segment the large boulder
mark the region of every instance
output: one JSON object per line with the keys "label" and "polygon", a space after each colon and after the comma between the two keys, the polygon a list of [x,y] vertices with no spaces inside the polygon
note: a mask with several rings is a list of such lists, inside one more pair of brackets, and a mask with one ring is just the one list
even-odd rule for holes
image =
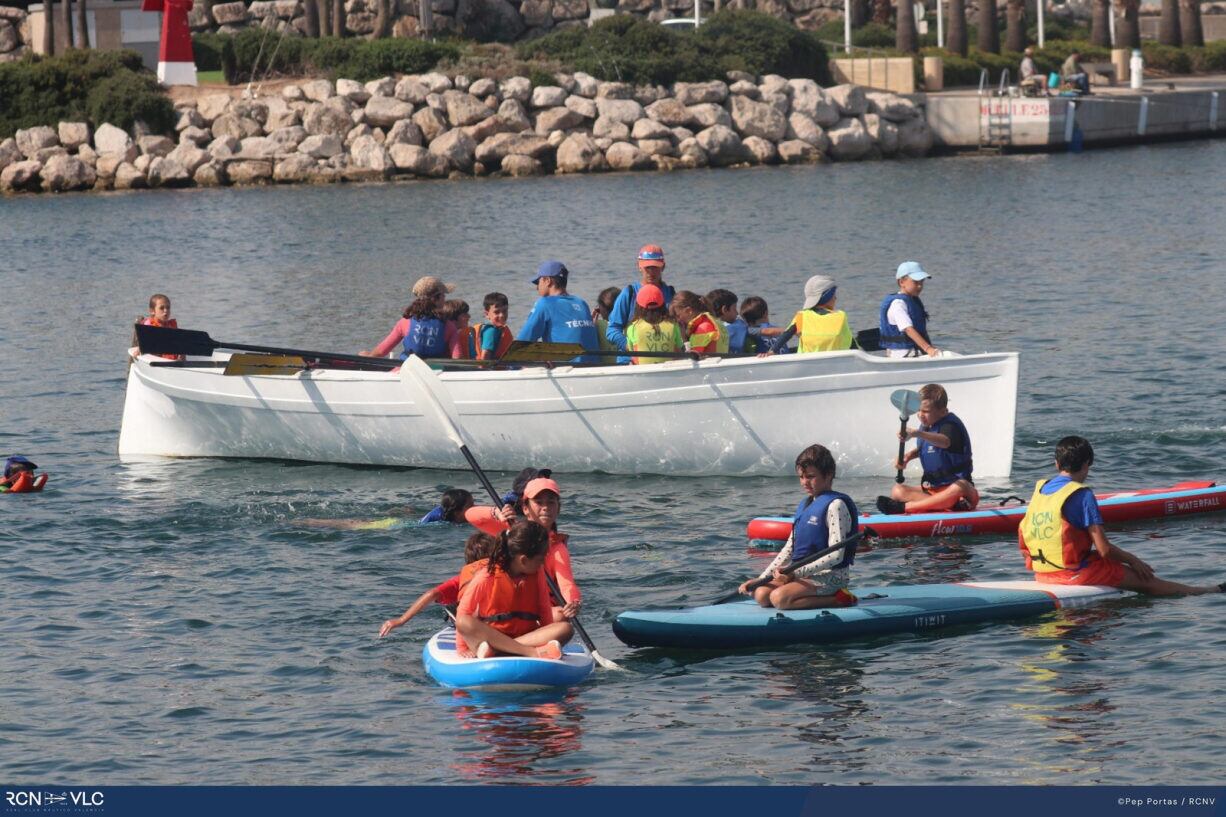
{"label": "large boulder", "polygon": [[598,83],[597,88],[596,98],[615,99],[622,99],[626,100],[634,98],[634,86],[624,82],[603,81]]}
{"label": "large boulder", "polygon": [[423,139],[425,143],[431,142],[448,129],[448,123],[444,114],[435,108],[427,107],[416,112],[412,117],[412,122],[417,125],[423,135]]}
{"label": "large boulder", "polygon": [[671,139],[651,138],[644,139],[636,139],[635,143],[642,152],[649,156],[674,156],[676,152]]}
{"label": "large boulder", "polygon": [[756,164],[772,164],[778,162],[778,153],[775,143],[759,136],[752,135],[743,140],[743,146],[749,161]]}
{"label": "large boulder", "polygon": [[33,159],[42,149],[59,146],[60,142],[56,130],[46,126],[37,126],[32,128],[17,130],[15,136],[17,147],[27,159]]}
{"label": "large boulder", "polygon": [[681,166],[693,168],[709,166],[709,158],[706,152],[699,144],[696,137],[689,137],[678,144],[678,155]]}
{"label": "large boulder", "polygon": [[654,168],[654,164],[649,155],[645,153],[635,145],[624,141],[617,141],[606,150],[606,160],[610,168],[614,170],[641,170]]}
{"label": "large boulder", "polygon": [[50,192],[60,192],[93,188],[96,181],[96,170],[76,157],[68,155],[58,155],[49,158],[40,171],[43,189]]}
{"label": "large boulder", "polygon": [[902,122],[898,126],[899,150],[903,155],[911,157],[921,157],[925,155],[933,148],[933,136],[926,120],[922,116]]}
{"label": "large boulder", "polygon": [[537,86],[532,91],[530,102],[530,106],[535,109],[556,107],[563,106],[569,94],[563,88],[555,86]]}
{"label": "large boulder", "polygon": [[69,151],[77,151],[81,146],[89,144],[91,133],[90,126],[83,122],[59,122],[57,128],[59,143]]}
{"label": "large boulder", "polygon": [[843,117],[855,117],[860,116],[867,112],[867,99],[863,87],[849,84],[844,84],[825,89],[825,94],[832,103],[836,105]]}
{"label": "large boulder", "polygon": [[189,185],[192,180],[192,176],[180,162],[168,157],[155,157],[150,163],[147,173],[148,182],[150,187],[181,187]]}
{"label": "large boulder", "polygon": [[262,135],[263,130],[258,121],[232,113],[226,113],[217,117],[212,123],[211,130],[214,137],[230,136],[240,139]]}
{"label": "large boulder", "polygon": [[167,137],[159,135],[146,135],[138,138],[137,143],[141,153],[147,155],[158,157],[164,157],[170,153],[175,147],[175,143]]}
{"label": "large boulder", "polygon": [[607,168],[607,163],[603,154],[599,149],[591,136],[581,133],[568,135],[557,149],[556,162],[558,171],[562,173],[579,173],[599,171]]}
{"label": "large boulder", "polygon": [[179,134],[180,138],[180,144],[190,143],[200,147],[206,146],[214,138],[209,130],[195,127],[188,127]]}
{"label": "large boulder", "polygon": [[39,185],[39,173],[42,168],[42,163],[35,160],[24,160],[11,163],[0,172],[0,191],[9,192],[31,190],[37,190]]}
{"label": "large boulder", "polygon": [[596,119],[599,115],[599,110],[595,100],[578,95],[572,95],[567,97],[564,103],[565,107],[577,113],[586,119]]}
{"label": "large boulder", "polygon": [[452,79],[445,74],[435,71],[420,76],[420,80],[429,89],[430,93],[439,94],[454,87]]}
{"label": "large boulder", "polygon": [[193,176],[199,167],[211,160],[211,156],[204,150],[189,143],[180,143],[166,158],[172,160],[182,167],[188,176]]}
{"label": "large boulder", "polygon": [[349,150],[352,165],[361,168],[386,172],[393,168],[394,163],[387,149],[377,140],[372,136],[361,136],[354,141]]}
{"label": "large boulder", "polygon": [[420,82],[416,77],[406,76],[396,84],[393,96],[398,100],[415,105],[423,105],[430,92],[426,85]]}
{"label": "large boulder", "polygon": [[695,138],[698,144],[706,154],[710,164],[714,166],[723,166],[745,161],[745,152],[741,138],[730,128],[721,124],[717,124],[700,131]]}
{"label": "large boulder", "polygon": [[635,140],[652,139],[663,139],[671,141],[673,137],[672,129],[660,122],[649,118],[643,118],[634,123],[631,134]]}
{"label": "large boulder", "polygon": [[114,175],[113,186],[115,190],[128,190],[148,187],[145,175],[130,162],[123,162],[118,166]]}
{"label": "large boulder", "polygon": [[407,118],[413,115],[413,105],[392,97],[373,96],[367,102],[364,109],[366,123],[374,127],[389,128],[399,120]]}
{"label": "large boulder", "polygon": [[691,114],[688,108],[675,98],[665,98],[652,103],[645,107],[645,112],[648,117],[669,127],[687,126],[691,120]]}
{"label": "large boulder", "polygon": [[763,75],[759,83],[759,88],[764,96],[781,94],[790,96],[791,92],[791,88],[787,79],[780,75],[774,74]]}
{"label": "large boulder", "polygon": [[132,161],[139,155],[133,140],[126,131],[108,123],[104,123],[98,127],[94,135],[94,145],[97,152],[101,155],[113,154],[123,156],[125,161]]}
{"label": "large boulder", "polygon": [[476,161],[489,165],[497,165],[510,155],[524,155],[539,160],[554,152],[545,137],[530,133],[499,133],[490,137],[479,145],[474,153]]}
{"label": "large boulder", "polygon": [[704,103],[723,103],[730,93],[727,84],[721,81],[708,81],[710,82],[686,83],[679,82],[674,85],[673,96],[682,104],[688,107]]}
{"label": "large boulder", "polygon": [[303,95],[308,100],[321,103],[335,96],[335,88],[331,81],[324,79],[319,79],[306,82],[301,85],[301,90]]}
{"label": "large boulder", "polygon": [[885,92],[866,92],[868,111],[880,115],[882,119],[896,123],[900,123],[919,116],[920,112],[917,106],[910,100],[896,94]]}
{"label": "large boulder", "polygon": [[564,106],[542,110],[536,114],[535,130],[538,134],[545,135],[556,130],[568,130],[581,126],[586,120],[581,115]]}
{"label": "large boulder", "polygon": [[210,94],[197,99],[197,112],[204,122],[203,127],[209,126],[219,116],[227,111],[232,98],[227,94]]}
{"label": "large boulder", "polygon": [[22,160],[23,156],[17,147],[15,139],[11,137],[0,142],[0,172],[10,164]]}
{"label": "large boulder", "polygon": [[299,143],[297,150],[298,152],[314,159],[326,159],[340,154],[344,147],[340,137],[334,134],[321,134],[308,136]]}
{"label": "large boulder", "polygon": [[600,81],[591,75],[584,72],[577,72],[572,76],[575,86],[571,93],[587,98],[594,98],[599,91]]}
{"label": "large boulder", "polygon": [[617,122],[630,126],[645,116],[644,109],[640,103],[631,99],[625,100],[621,99],[597,98],[596,103],[599,116]]}
{"label": "large boulder", "polygon": [[273,180],[280,183],[299,183],[309,181],[317,165],[317,160],[308,155],[299,153],[285,158],[275,164],[273,174]]}
{"label": "large boulder", "polygon": [[791,107],[793,112],[803,113],[821,127],[825,128],[833,125],[841,118],[838,107],[827,97],[825,92],[811,79],[793,79],[788,82],[791,92]]}
{"label": "large boulder", "polygon": [[389,147],[394,144],[422,145],[424,141],[423,134],[419,126],[409,119],[397,121],[386,134],[384,144]]}
{"label": "large boulder", "polygon": [[296,150],[299,144],[308,136],[304,128],[296,125],[297,126],[286,127],[275,130],[269,133],[268,139],[281,147],[282,152],[291,153]]}
{"label": "large boulder", "polygon": [[731,115],[735,129],[744,136],[756,136],[774,142],[783,140],[787,129],[787,118],[771,105],[756,101],[744,95],[734,95],[731,100]]}
{"label": "large boulder", "polygon": [[495,134],[507,132],[518,132],[507,123],[496,115],[492,115],[474,125],[464,126],[463,130],[468,133],[475,143],[479,144]]}
{"label": "large boulder", "polygon": [[746,96],[755,100],[760,98],[761,92],[757,85],[751,81],[741,80],[731,84],[729,87],[729,93],[733,96]]}
{"label": "large boulder", "polygon": [[718,104],[710,103],[702,103],[691,106],[687,109],[690,115],[690,126],[700,130],[717,125],[732,128],[732,120],[727,110]]}
{"label": "large boulder", "polygon": [[528,116],[522,103],[514,99],[504,99],[498,108],[497,116],[506,123],[510,130],[518,132],[532,128],[532,121]]}
{"label": "large boulder", "polygon": [[514,177],[522,177],[540,175],[545,172],[545,167],[541,162],[526,155],[512,154],[504,158],[501,164],[501,169],[504,174]]}
{"label": "large boulder", "polygon": [[180,132],[190,127],[202,128],[208,125],[195,107],[176,109],[177,118],[175,128],[176,132]]}
{"label": "large boulder", "polygon": [[492,116],[494,112],[476,97],[466,92],[454,90],[447,90],[442,95],[447,113],[447,117],[452,127],[459,127],[473,125]]}
{"label": "large boulder", "polygon": [[271,159],[279,154],[289,152],[283,149],[281,145],[267,137],[248,137],[240,141],[240,148],[237,154],[239,158],[250,159]]}
{"label": "large boulder", "polygon": [[206,150],[214,159],[223,160],[231,157],[237,154],[241,149],[241,142],[234,137],[229,136],[215,138],[209,145]]}
{"label": "large boulder", "polygon": [[804,140],[795,139],[782,141],[777,147],[780,161],[787,164],[809,163],[821,160],[825,156],[818,148]]}
{"label": "large boulder", "polygon": [[238,159],[228,161],[225,166],[225,173],[231,183],[238,185],[268,183],[272,178],[273,163],[268,160]]}
{"label": "large boulder", "polygon": [[492,78],[482,77],[473,81],[470,86],[468,92],[477,98],[482,99],[497,92],[497,84]]}
{"label": "large boulder", "polygon": [[195,184],[201,187],[216,187],[229,183],[223,163],[214,160],[209,162],[197,169],[193,177]]}
{"label": "large boulder", "polygon": [[597,138],[607,138],[617,141],[623,141],[630,138],[630,129],[625,123],[607,118],[602,116],[597,118],[592,127],[592,135]]}
{"label": "large boulder", "polygon": [[389,151],[396,168],[402,171],[408,172],[418,176],[440,178],[447,176],[450,169],[448,160],[420,146],[404,144],[393,144]]}
{"label": "large boulder", "polygon": [[872,140],[860,119],[856,118],[841,119],[833,128],[826,131],[830,141],[830,154],[834,159],[843,161],[860,159],[869,154],[873,146]]}
{"label": "large boulder", "polygon": [[532,97],[533,91],[532,83],[527,77],[519,76],[513,76],[503,81],[500,86],[500,94],[504,100],[512,99],[522,103],[528,103]]}
{"label": "large boulder", "polygon": [[364,104],[370,99],[373,94],[366,89],[365,85],[354,80],[346,79],[337,79],[335,88],[337,95],[345,98],[358,105]]}
{"label": "large boulder", "polygon": [[245,2],[232,2],[213,5],[212,12],[214,20],[220,25],[233,25],[247,22],[249,18],[248,10]]}
{"label": "large boulder", "polygon": [[829,140],[826,136],[824,130],[806,115],[800,112],[793,112],[788,118],[788,126],[785,136],[785,140],[798,140],[803,141],[824,152],[828,148]]}
{"label": "large boulder", "polygon": [[863,120],[866,130],[870,137],[880,150],[882,155],[888,157],[895,155],[899,149],[899,135],[898,126],[894,123],[884,119],[878,114],[870,113],[864,115]]}
{"label": "large boulder", "polygon": [[465,172],[470,172],[473,166],[476,144],[469,135],[460,129],[453,129],[442,134],[430,142],[429,151],[447,160],[452,168]]}

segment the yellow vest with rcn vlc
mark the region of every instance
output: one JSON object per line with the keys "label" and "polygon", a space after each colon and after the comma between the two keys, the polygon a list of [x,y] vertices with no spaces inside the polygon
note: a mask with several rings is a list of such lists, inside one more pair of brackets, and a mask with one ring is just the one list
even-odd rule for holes
{"label": "yellow vest with rcn vlc", "polygon": [[[647,321],[640,318],[632,322],[626,329],[627,352],[671,352],[684,351],[684,344],[678,324],[671,320],[664,320],[654,326]],[[660,363],[667,362],[669,358],[633,357],[633,363],[638,364]]]}
{"label": "yellow vest with rcn vlc", "polygon": [[1068,569],[1078,569],[1082,560],[1085,556],[1089,539],[1085,532],[1072,528],[1062,516],[1063,503],[1075,492],[1087,486],[1081,483],[1071,481],[1052,494],[1043,496],[1040,489],[1048,480],[1039,480],[1019,528],[1021,543],[1030,560],[1030,569],[1035,572],[1044,573]]}
{"label": "yellow vest with rcn vlc", "polygon": [[852,347],[852,335],[845,312],[840,310],[820,312],[809,309],[797,312],[793,320],[799,340],[798,352],[802,353],[846,350]]}

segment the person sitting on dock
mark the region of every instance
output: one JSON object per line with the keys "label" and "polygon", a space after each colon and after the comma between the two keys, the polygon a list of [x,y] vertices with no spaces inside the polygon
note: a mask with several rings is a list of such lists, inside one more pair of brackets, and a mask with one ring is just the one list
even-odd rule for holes
{"label": "person sitting on dock", "polygon": [[1077,90],[1082,94],[1090,94],[1088,75],[1080,61],[1081,55],[1079,51],[1073,50],[1062,64],[1060,71],[1061,80],[1066,85]]}
{"label": "person sitting on dock", "polygon": [[916,261],[905,261],[897,268],[896,277],[900,291],[883,299],[879,311],[880,344],[889,357],[911,357],[925,354],[931,357],[939,356],[940,350],[930,342],[927,327],[928,314],[920,298],[926,280],[932,277]]}
{"label": "person sitting on dock", "polygon": [[[640,281],[629,284],[619,294],[608,316],[607,340],[620,350],[625,350],[627,341],[625,334],[625,329],[633,319],[637,293],[640,287],[647,284],[658,286],[664,293],[666,307],[670,307],[675,291],[673,287],[663,282],[662,277],[665,266],[664,252],[660,246],[652,244],[642,246],[637,255],[637,263],[640,276]],[[629,356],[617,358],[617,363],[630,363]]]}
{"label": "person sitting on dock", "polygon": [[424,358],[462,358],[461,339],[454,322],[445,320],[442,315],[447,293],[451,292],[455,287],[433,276],[426,276],[419,279],[412,288],[414,300],[404,311],[402,317],[383,340],[374,349],[360,352],[362,356],[385,357],[400,343],[403,347],[399,357],[402,361],[412,353]]}
{"label": "person sitting on dock", "polygon": [[[757,579],[773,578],[769,583],[754,590],[753,596],[760,606],[781,609],[807,609],[850,606],[858,601],[848,590],[850,565],[854,562],[856,547],[854,543],[784,575],[779,569],[839,542],[856,533],[858,526],[858,512],[851,497],[832,489],[837,467],[833,455],[825,446],[814,444],[803,450],[795,461],[796,473],[807,496],[799,503],[793,519],[792,532],[783,548]],[[739,592],[748,595],[751,579],[740,585]]]}
{"label": "person sitting on dock", "polygon": [[[546,261],[541,263],[531,282],[536,285],[539,297],[515,339],[520,341],[578,344],[588,351],[599,351],[600,346],[589,306],[583,299],[567,293],[569,271],[563,263],[558,261]],[[594,363],[601,361],[598,356],[585,355],[576,359],[577,362]]]}
{"label": "person sitting on dock", "polygon": [[475,341],[477,349],[476,359],[483,360],[501,358],[513,340],[513,335],[507,325],[509,313],[509,298],[501,292],[490,292],[483,298],[483,306],[485,321],[475,327]]}
{"label": "person sitting on dock", "polygon": [[1125,589],[1153,595],[1198,595],[1226,591],[1226,582],[1213,586],[1191,586],[1159,578],[1146,562],[1110,542],[1106,536],[1099,506],[1093,492],[1084,483],[1094,460],[1092,445],[1080,436],[1068,436],[1057,442],[1054,461],[1060,473],[1056,477],[1038,481],[1019,528],[1019,545],[1027,566],[1038,583],[1073,585],[1100,585]]}
{"label": "person sitting on dock", "polygon": [[898,483],[892,488],[892,497],[878,496],[877,508],[885,514],[920,513],[954,509],[972,511],[979,503],[979,494],[972,481],[972,449],[969,433],[960,419],[947,409],[948,397],[944,387],[931,383],[920,390],[921,403],[917,416],[921,424],[918,428],[899,432],[899,440],[916,439],[919,444],[894,466],[901,471],[912,460],[918,457],[923,467],[921,488]]}
{"label": "person sitting on dock", "polygon": [[852,345],[852,335],[845,312],[836,309],[837,299],[837,285],[832,278],[822,275],[814,275],[806,282],[804,290],[805,298],[801,311],[797,312],[792,322],[783,333],[776,338],[767,351],[760,353],[758,357],[768,357],[785,348],[793,336],[799,336],[797,352],[802,353],[848,350]]}
{"label": "person sitting on dock", "polygon": [[[379,632],[379,638],[387,636],[392,630],[404,625],[432,603],[453,608],[458,603],[461,586],[475,570],[470,568],[433,588],[424,592],[401,616],[384,621]],[[496,537],[476,531],[466,540],[464,553],[466,568],[489,557],[497,543]]]}
{"label": "person sitting on dock", "polygon": [[[636,297],[635,320],[626,328],[627,350],[633,352],[684,352],[685,348],[680,326],[668,316],[663,291],[655,285],[647,284],[640,288]],[[650,364],[667,362],[669,357],[634,356],[631,362],[635,364]]]}
{"label": "person sitting on dock", "polygon": [[1047,77],[1045,73],[1040,72],[1034,60],[1034,50],[1033,46],[1027,46],[1024,50],[1019,70],[1019,87],[1025,94],[1033,96],[1047,96]]}

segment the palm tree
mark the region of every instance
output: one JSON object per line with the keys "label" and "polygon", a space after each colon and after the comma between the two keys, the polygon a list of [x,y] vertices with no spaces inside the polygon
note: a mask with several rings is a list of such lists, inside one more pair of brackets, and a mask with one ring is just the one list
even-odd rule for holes
{"label": "palm tree", "polygon": [[317,16],[319,20],[320,34],[321,37],[328,37],[332,35],[331,16],[331,5],[330,0],[304,0],[309,3],[313,2],[317,4]]}
{"label": "palm tree", "polygon": [[61,9],[61,26],[64,32],[64,40],[66,49],[72,48],[74,43],[73,21],[72,14],[72,0],[62,0]]}
{"label": "palm tree", "polygon": [[376,18],[374,24],[374,28],[368,39],[379,39],[389,37],[391,33],[392,23],[392,4],[393,0],[376,0]]}
{"label": "palm tree", "polygon": [[915,53],[918,49],[918,36],[914,16],[914,9],[911,0],[897,0],[896,15],[896,49],[906,53]]}
{"label": "palm tree", "polygon": [[346,36],[346,12],[344,0],[333,0],[333,33],[335,36],[342,37]]}
{"label": "palm tree", "polygon": [[948,51],[965,57],[968,51],[967,24],[965,0],[949,0],[949,26],[946,39],[945,46]]}
{"label": "palm tree", "polygon": [[891,7],[890,0],[872,0],[872,21],[883,25],[888,24],[889,20]]}
{"label": "palm tree", "polygon": [[986,53],[1000,53],[999,33],[997,25],[997,17],[996,0],[980,0],[980,7],[977,45],[979,50]]}
{"label": "palm tree", "polygon": [[89,49],[90,45],[88,28],[87,7],[87,0],[78,0],[77,5],[77,47],[83,49]]}
{"label": "palm tree", "polygon": [[1204,39],[1200,11],[1200,0],[1179,0],[1180,10],[1180,20],[1181,36],[1183,45],[1200,47],[1204,46]]}
{"label": "palm tree", "polygon": [[870,4],[869,0],[852,0],[850,5],[851,11],[851,25],[854,29],[862,26],[869,21]]}
{"label": "palm tree", "polygon": [[1025,0],[1007,0],[1006,11],[1006,42],[1005,47],[1007,51],[1020,52],[1026,47],[1026,33],[1024,16],[1025,10]]}
{"label": "palm tree", "polygon": [[55,39],[53,7],[50,0],[46,0],[44,4],[43,20],[44,18],[42,45],[44,54],[50,56],[55,53]]}
{"label": "palm tree", "polygon": [[1116,47],[1133,49],[1141,47],[1139,24],[1139,10],[1140,0],[1120,0],[1122,15],[1117,28],[1117,38]]}
{"label": "palm tree", "polygon": [[320,35],[320,22],[318,8],[313,0],[307,0],[304,4],[305,32],[305,36],[317,39]]}
{"label": "palm tree", "polygon": [[1091,11],[1091,33],[1090,40],[1093,45],[1104,47],[1111,47],[1109,16],[1111,12],[1109,0],[1093,0]]}
{"label": "palm tree", "polygon": [[1177,0],[1162,0],[1160,22],[1158,39],[1161,44],[1178,47],[1182,45],[1180,26],[1179,4]]}

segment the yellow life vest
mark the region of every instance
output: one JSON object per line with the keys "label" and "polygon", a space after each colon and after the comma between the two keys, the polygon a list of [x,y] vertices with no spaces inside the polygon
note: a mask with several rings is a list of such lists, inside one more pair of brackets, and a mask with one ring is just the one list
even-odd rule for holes
{"label": "yellow life vest", "polygon": [[852,336],[846,314],[840,310],[819,312],[809,309],[797,312],[793,320],[799,340],[798,352],[802,353],[846,350],[852,347]]}
{"label": "yellow life vest", "polygon": [[[690,346],[692,350],[704,348],[714,340],[715,344],[715,351],[707,354],[727,354],[729,350],[729,339],[727,326],[723,321],[707,312],[702,312],[690,322],[691,333],[689,337]],[[714,328],[711,332],[696,333],[692,332],[692,327],[699,323],[703,317],[707,318]]]}
{"label": "yellow life vest", "polygon": [[1037,573],[1079,569],[1091,555],[1092,543],[1088,533],[1072,526],[1062,517],[1062,506],[1073,493],[1088,486],[1071,481],[1051,495],[1043,495],[1040,490],[1048,480],[1039,480],[1019,528],[1019,544],[1027,562],[1027,567]]}
{"label": "yellow life vest", "polygon": [[[637,319],[626,328],[627,352],[673,352],[684,351],[684,344],[679,325],[671,320],[663,320],[656,326],[643,319]],[[669,358],[643,357],[632,357],[633,364],[646,364],[667,362]]]}
{"label": "yellow life vest", "polygon": [[[618,347],[607,339],[608,322],[606,318],[594,318],[597,331],[599,343],[599,349],[602,351],[619,351]],[[607,358],[605,362],[610,362]]]}

